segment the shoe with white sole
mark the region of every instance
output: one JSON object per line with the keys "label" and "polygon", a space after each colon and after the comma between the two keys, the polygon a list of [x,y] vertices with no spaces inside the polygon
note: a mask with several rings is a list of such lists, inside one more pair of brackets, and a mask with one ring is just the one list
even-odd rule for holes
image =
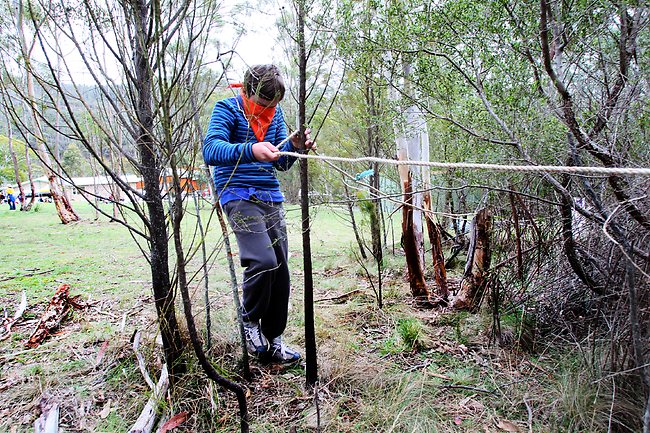
{"label": "shoe with white sole", "polygon": [[243,324],[245,333],[247,349],[250,353],[258,357],[264,355],[268,350],[268,341],[261,331],[259,323],[255,322],[250,322],[244,321]]}

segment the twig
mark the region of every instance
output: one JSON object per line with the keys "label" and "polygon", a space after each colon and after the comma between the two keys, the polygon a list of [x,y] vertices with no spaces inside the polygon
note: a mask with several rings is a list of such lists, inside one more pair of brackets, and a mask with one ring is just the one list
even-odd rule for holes
{"label": "twig", "polygon": [[329,301],[337,301],[344,302],[350,298],[353,295],[360,293],[362,293],[362,289],[356,289],[337,296],[326,298],[324,298],[318,299],[314,301],[315,303]]}
{"label": "twig", "polygon": [[[138,363],[139,368],[147,384],[151,390],[155,392],[156,386],[153,382],[146,368],[146,364],[143,356],[138,349],[140,343],[141,333],[138,329],[135,334],[133,340],[133,344],[132,346],[136,356]],[[162,380],[162,373],[161,378]]]}
{"label": "twig", "polygon": [[614,408],[616,400],[615,401],[616,395],[616,384],[615,380],[612,379],[612,395],[610,408],[608,420],[608,428],[607,433],[611,433],[612,429],[613,415]]}
{"label": "twig", "polygon": [[29,277],[37,275],[40,275],[54,271],[52,270],[54,269],[44,270],[46,271],[27,273],[27,274],[11,276],[0,279],[0,282],[11,281],[9,280],[20,278]]}
{"label": "twig", "polygon": [[427,371],[426,374],[434,377],[449,381],[452,380],[451,378],[443,374]]}
{"label": "twig", "polygon": [[442,389],[460,389],[473,391],[485,393],[490,394],[496,394],[497,390],[489,390],[481,388],[474,387],[463,385],[443,385],[439,387]]}
{"label": "twig", "polygon": [[[642,274],[647,278],[650,279],[650,274],[646,273],[639,265],[637,265],[628,253],[628,250],[633,251],[635,249],[622,244],[619,242],[608,232],[607,228],[610,224],[615,214],[623,207],[624,203],[621,203],[614,209],[606,219],[603,225],[602,229],[604,233],[611,242],[618,246],[621,252],[626,258],[631,265],[633,266]],[[628,201],[630,202],[635,201],[641,199],[647,198],[647,195],[642,197],[638,197]]]}
{"label": "twig", "polygon": [[318,388],[318,383],[317,381],[314,387],[314,401],[316,410],[317,420],[317,433],[321,433],[321,418],[320,409]]}
{"label": "twig", "polygon": [[249,357],[246,345],[245,331],[243,325],[243,312],[241,302],[239,296],[239,290],[230,240],[222,209],[220,204],[216,202],[215,207],[217,216],[222,231],[222,235],[225,248],[228,265],[233,300],[236,312],[239,330],[240,342],[242,353],[242,359],[243,373],[245,378],[251,380],[251,375]]}
{"label": "twig", "polygon": [[533,412],[528,400],[528,394],[525,394],[523,398],[524,403],[526,407],[528,414],[528,427],[529,433],[533,433],[532,423],[533,421]]}
{"label": "twig", "polygon": [[645,364],[628,369],[609,374],[593,381],[592,380],[592,384],[595,384],[603,380],[605,380],[621,375],[626,374],[637,371],[637,370],[647,368],[645,367],[650,367],[650,363],[645,363]]}

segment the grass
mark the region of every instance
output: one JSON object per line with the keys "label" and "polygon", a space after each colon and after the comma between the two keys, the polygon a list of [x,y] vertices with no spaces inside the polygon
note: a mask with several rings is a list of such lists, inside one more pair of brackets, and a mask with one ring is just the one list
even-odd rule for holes
{"label": "grass", "polygon": [[[497,419],[509,419],[525,430],[528,416],[523,400],[527,394],[533,402],[533,426],[535,432],[596,430],[603,422],[582,423],[578,411],[600,411],[603,405],[588,405],[595,389],[573,369],[556,368],[563,355],[540,357],[534,363],[550,373],[543,376],[527,362],[525,355],[488,346],[485,321],[476,315],[413,309],[400,256],[386,256],[385,307],[379,311],[371,289],[351,250],[356,247],[353,234],[333,208],[312,209],[312,240],[315,292],[316,329],[319,367],[318,404],[322,432],[413,432],[436,433],[494,431]],[[136,329],[143,332],[141,348],[152,376],[160,371],[161,359],[147,263],[125,228],[102,218],[94,221],[94,212],[88,205],[76,204],[84,221],[66,226],[60,224],[51,204],[40,204],[38,212],[21,213],[0,209],[0,230],[8,241],[0,242],[0,257],[5,258],[0,275],[0,301],[10,315],[20,300],[20,291],[26,290],[29,306],[23,321],[14,327],[12,336],[0,344],[0,432],[31,432],[43,396],[59,401],[67,430],[83,432],[125,432],[137,417],[150,392],[142,377],[129,342]],[[247,383],[252,432],[316,432],[316,407],[313,392],[305,388],[303,367],[280,369],[252,363],[254,379]],[[209,224],[205,242],[212,255],[209,275],[212,336],[211,362],[225,375],[240,382],[238,338],[227,266],[219,226],[206,207],[200,217]],[[170,404],[175,413],[186,410],[192,415],[176,432],[238,432],[237,404],[232,395],[208,381],[191,354],[187,355],[189,372],[180,379]],[[26,350],[23,345],[57,286],[65,282],[72,286],[71,295],[79,294],[94,306],[76,313],[40,348]],[[284,339],[296,347],[303,347],[301,222],[299,208],[289,206],[287,214],[293,287],[289,323]],[[189,268],[196,273],[191,282],[196,320],[204,327],[203,283],[197,255]],[[185,223],[187,246],[192,242],[195,218],[188,214]],[[356,290],[361,291],[340,303],[326,300]]]}

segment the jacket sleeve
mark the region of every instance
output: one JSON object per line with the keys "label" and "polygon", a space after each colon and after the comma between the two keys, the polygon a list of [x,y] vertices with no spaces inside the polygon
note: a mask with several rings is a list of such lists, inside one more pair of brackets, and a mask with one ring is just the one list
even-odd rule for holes
{"label": "jacket sleeve", "polygon": [[255,161],[252,151],[252,147],[253,143],[231,143],[230,138],[236,131],[237,126],[236,117],[238,114],[223,100],[216,103],[212,113],[210,122],[203,143],[203,155],[205,163],[212,166],[225,165],[233,165],[239,163],[249,163]]}
{"label": "jacket sleeve", "polygon": [[[278,122],[274,145],[278,146],[281,142],[287,138],[287,128],[285,124],[282,110],[278,108],[278,113],[273,120]],[[289,170],[296,160],[298,158],[291,156],[281,156],[278,160],[273,163],[275,168],[280,171],[284,171]],[[280,151],[295,152],[301,153],[293,145],[290,139],[279,148]]]}

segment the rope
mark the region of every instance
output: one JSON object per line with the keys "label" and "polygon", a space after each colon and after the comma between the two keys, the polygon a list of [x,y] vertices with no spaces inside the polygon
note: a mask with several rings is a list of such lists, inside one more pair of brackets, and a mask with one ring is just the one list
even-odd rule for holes
{"label": "rope", "polygon": [[297,158],[355,163],[362,162],[373,162],[385,164],[400,165],[422,166],[445,169],[471,169],[486,170],[508,172],[533,172],[589,174],[614,175],[631,175],[650,176],[650,168],[618,167],[597,167],[575,166],[528,165],[506,165],[462,162],[458,163],[402,160],[388,159],[373,157],[348,158],[322,155],[313,155],[281,151],[280,155],[292,156]]}

